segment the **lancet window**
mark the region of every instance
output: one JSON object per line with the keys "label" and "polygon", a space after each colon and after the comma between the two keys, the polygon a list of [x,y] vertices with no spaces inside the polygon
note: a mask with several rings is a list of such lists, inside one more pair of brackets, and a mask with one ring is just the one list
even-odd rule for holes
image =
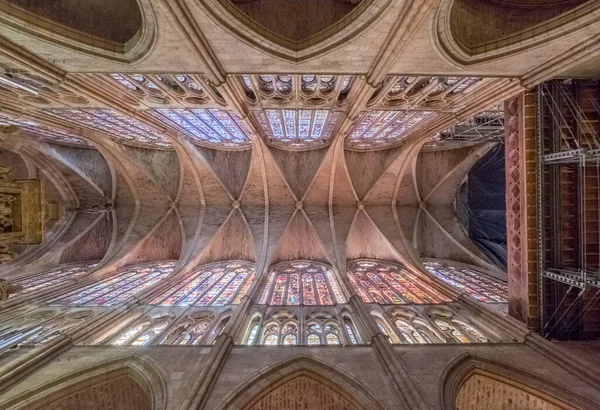
{"label": "lancet window", "polygon": [[303,261],[288,262],[275,266],[269,275],[268,281],[260,300],[260,304],[279,305],[331,305],[341,303],[346,303],[346,299],[338,282],[332,270],[323,264]]}
{"label": "lancet window", "polygon": [[348,279],[355,290],[365,303],[394,304],[435,304],[449,301],[449,299],[430,286],[418,280],[416,276],[405,269],[394,264],[371,260],[360,260],[349,263],[348,268]]}
{"label": "lancet window", "polygon": [[314,147],[326,144],[332,136],[336,128],[340,118],[340,113],[329,110],[311,110],[307,109],[295,110],[286,110],[271,109],[254,113],[255,118],[271,142],[276,145],[280,145],[288,147],[304,148]]}
{"label": "lancet window", "polygon": [[255,269],[252,264],[245,262],[230,262],[203,266],[183,280],[150,301],[150,304],[165,306],[221,306],[231,304],[238,304],[247,291],[254,278]]}
{"label": "lancet window", "polygon": [[449,310],[436,307],[430,310],[428,315],[425,316],[418,312],[402,309],[393,309],[390,313],[390,317],[395,326],[395,329],[399,337],[395,343],[408,344],[455,343],[485,343],[491,340],[484,332],[464,318],[458,316]]}
{"label": "lancet window", "polygon": [[289,312],[277,312],[268,319],[263,327],[261,340],[263,345],[295,345],[299,344],[298,335],[299,324],[297,318]]}
{"label": "lancet window", "polygon": [[111,306],[126,302],[136,295],[143,291],[148,289],[170,275],[173,271],[175,264],[174,262],[162,262],[124,268],[115,275],[94,284],[72,292],[65,296],[55,300],[53,304],[68,306],[74,305],[97,306]]}
{"label": "lancet window", "polygon": [[508,289],[507,284],[471,268],[459,266],[452,266],[444,262],[432,262],[424,262],[425,268],[431,273],[438,278],[461,291],[466,293],[477,300],[484,302],[507,302],[508,296]]}
{"label": "lancet window", "polygon": [[159,344],[164,345],[192,345],[207,344],[206,341],[210,332],[211,326],[214,321],[214,315],[209,312],[194,312],[177,321],[163,337]]}
{"label": "lancet window", "polygon": [[156,117],[168,123],[188,136],[193,142],[197,142],[211,146],[238,147],[245,147],[250,145],[251,141],[249,137],[250,132],[234,113],[218,109],[158,109],[150,111]]}
{"label": "lancet window", "polygon": [[151,146],[157,148],[170,148],[171,144],[169,140],[142,122],[115,112],[109,109],[96,109],[55,108],[42,110],[45,113],[70,122],[75,126],[82,127],[86,127],[107,134],[114,139],[126,143],[130,143],[134,145],[142,145]]}
{"label": "lancet window", "polygon": [[324,318],[317,315],[308,318],[306,322],[306,345],[340,345],[343,337],[340,331],[337,321],[328,318]]}
{"label": "lancet window", "polygon": [[72,132],[56,128],[43,125],[37,122],[23,117],[24,116],[14,117],[4,113],[0,113],[0,126],[6,126],[15,125],[20,127],[21,133],[45,140],[53,143],[91,147],[91,144],[78,136]]}
{"label": "lancet window", "polygon": [[[76,265],[67,265],[46,271],[26,276],[11,283],[22,286],[22,290],[19,294],[24,294],[36,291],[42,289],[46,289],[52,286],[60,284],[72,279],[76,279],[92,271],[96,264],[95,262],[90,264]],[[11,297],[15,297],[15,293],[8,296]]]}
{"label": "lancet window", "polygon": [[355,126],[349,132],[346,139],[346,144],[349,148],[356,149],[366,149],[386,146],[395,144],[403,140],[409,133],[412,130],[419,125],[431,115],[433,111],[400,111],[374,110],[363,113]]}
{"label": "lancet window", "polygon": [[163,334],[169,325],[172,319],[168,314],[167,316],[155,317],[147,317],[128,327],[112,340],[111,344],[116,345],[123,345],[142,346],[151,344],[159,339],[159,335]]}
{"label": "lancet window", "polygon": [[23,316],[14,319],[4,324],[0,329],[0,351],[18,345],[32,345],[45,344],[62,334],[68,334],[68,332],[88,322],[94,316],[94,312],[90,310],[78,310],[63,312],[54,311],[54,310],[43,309],[41,310],[36,310]]}

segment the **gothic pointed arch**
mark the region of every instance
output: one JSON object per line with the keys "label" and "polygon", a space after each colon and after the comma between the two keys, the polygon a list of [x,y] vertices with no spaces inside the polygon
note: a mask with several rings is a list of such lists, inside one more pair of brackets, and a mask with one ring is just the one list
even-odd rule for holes
{"label": "gothic pointed arch", "polygon": [[379,410],[383,408],[367,390],[356,380],[341,370],[332,367],[311,357],[300,356],[290,360],[286,360],[260,372],[226,397],[218,410],[293,410],[298,408],[298,400],[302,400],[310,408],[317,408],[325,410]]}
{"label": "gothic pointed arch", "polygon": [[[231,33],[246,43],[262,51],[281,59],[296,62],[306,61],[341,47],[369,28],[374,26],[389,10],[393,3],[389,0],[361,0],[357,1],[317,0],[298,2],[297,6],[282,0],[227,1],[207,0],[200,0],[196,3],[218,24],[229,29]],[[289,11],[292,6],[297,10]]]}
{"label": "gothic pointed arch", "polygon": [[593,2],[582,0],[539,1],[535,0],[492,0],[488,1],[476,0],[444,0],[437,11],[434,32],[434,40],[441,54],[450,62],[458,66],[468,66],[515,55],[529,49],[544,46],[569,35],[585,36],[584,30],[598,19],[594,11],[599,6]]}
{"label": "gothic pointed arch", "polygon": [[75,410],[89,407],[91,403],[96,403],[98,409],[107,408],[115,410],[165,410],[167,405],[167,383],[161,370],[148,358],[131,356],[100,364],[47,382],[34,389],[25,391],[13,397],[9,402],[5,402],[6,408],[21,410],[27,409],[36,410]]}
{"label": "gothic pointed arch", "polygon": [[441,408],[445,410],[468,410],[484,408],[507,408],[509,402],[515,408],[526,408],[534,410],[554,410],[589,409],[598,407],[598,403],[594,403],[579,394],[569,387],[573,384],[555,384],[527,370],[517,368],[485,358],[467,354],[462,354],[446,367],[440,380],[440,392]]}
{"label": "gothic pointed arch", "polygon": [[157,29],[156,19],[150,0],[62,0],[50,2],[41,2],[33,0],[1,0],[0,5],[0,25],[16,29],[36,39],[40,39],[53,45],[96,56],[127,63],[134,62],[144,57],[154,45]]}

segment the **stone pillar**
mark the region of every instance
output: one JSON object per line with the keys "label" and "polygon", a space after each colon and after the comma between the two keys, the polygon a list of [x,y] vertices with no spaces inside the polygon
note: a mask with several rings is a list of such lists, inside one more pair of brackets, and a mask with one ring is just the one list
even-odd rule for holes
{"label": "stone pillar", "polygon": [[532,91],[527,91],[505,102],[506,196],[507,222],[507,267],[509,295],[509,314],[533,328],[538,328],[538,275],[537,190],[537,166],[536,135],[537,113],[536,94]]}

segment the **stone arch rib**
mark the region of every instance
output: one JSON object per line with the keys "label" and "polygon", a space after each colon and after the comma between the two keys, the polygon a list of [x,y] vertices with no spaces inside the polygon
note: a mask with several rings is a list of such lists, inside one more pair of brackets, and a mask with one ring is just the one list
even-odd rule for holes
{"label": "stone arch rib", "polygon": [[[534,409],[589,409],[598,408],[598,403],[592,402],[571,389],[566,385],[559,385],[545,379],[540,376],[526,370],[501,363],[485,358],[465,353],[450,363],[443,372],[440,379],[440,408],[444,410],[452,410],[457,408],[456,404],[460,391],[472,376],[479,376],[500,384],[508,389],[514,389],[532,397],[539,397],[548,407],[534,407]],[[498,403],[498,408],[503,408],[502,403]]]}
{"label": "stone arch rib", "polygon": [[[15,396],[8,402],[3,403],[0,408],[8,408],[16,410],[35,409],[69,409],[65,401],[77,394],[85,394],[95,388],[107,383],[127,383],[137,389],[137,393],[145,395],[143,402],[144,409],[163,410],[167,408],[167,385],[165,377],[155,364],[148,358],[131,356],[117,359],[80,370],[66,376],[51,380],[34,389],[28,390]],[[127,407],[118,407],[114,409],[130,409],[126,403],[119,403]]]}
{"label": "stone arch rib", "polygon": [[260,372],[233,391],[225,398],[219,410],[253,410],[255,405],[265,397],[297,379],[302,378],[314,383],[319,384],[324,388],[335,394],[340,403],[350,403],[351,407],[341,407],[350,410],[383,410],[383,408],[367,390],[355,379],[341,371],[313,358],[305,356],[301,356],[293,359],[280,362]]}

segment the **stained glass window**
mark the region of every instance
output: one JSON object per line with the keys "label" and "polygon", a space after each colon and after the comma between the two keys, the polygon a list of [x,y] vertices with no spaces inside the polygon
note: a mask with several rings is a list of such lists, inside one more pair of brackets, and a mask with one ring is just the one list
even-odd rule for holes
{"label": "stained glass window", "polygon": [[55,109],[45,109],[44,113],[52,115],[61,119],[71,122],[75,126],[82,127],[86,127],[106,134],[112,138],[124,143],[129,143],[145,145],[161,148],[170,148],[171,144],[169,140],[142,122],[115,112],[109,109],[86,109],[64,108],[57,108]]}
{"label": "stained glass window", "polygon": [[278,343],[278,336],[274,334],[273,334],[266,336],[264,344],[267,345],[277,345]]}
{"label": "stained glass window", "polygon": [[238,303],[247,291],[254,276],[255,269],[251,264],[243,262],[232,262],[230,263],[222,263],[205,266],[194,272],[185,279],[151,300],[150,304],[165,306],[220,306]]}
{"label": "stained glass window", "polygon": [[435,276],[452,286],[466,293],[477,300],[485,302],[507,302],[508,294],[508,290],[507,285],[499,280],[483,274],[475,270],[466,267],[452,266],[446,263],[438,262],[425,262],[424,265],[427,270]]}
{"label": "stained glass window", "polygon": [[471,341],[460,332],[455,326],[448,323],[445,321],[439,320],[434,320],[435,325],[447,335],[461,343],[471,343]]}
{"label": "stained glass window", "polygon": [[354,336],[354,332],[351,326],[347,323],[345,323],[345,327],[348,335],[352,344],[358,344],[358,342],[355,335]]}
{"label": "stained glass window", "polygon": [[327,110],[269,110],[254,112],[253,115],[265,134],[272,143],[286,146],[302,148],[303,147],[312,147],[322,145],[327,143],[333,135],[341,117],[339,112]]}
{"label": "stained glass window", "polygon": [[149,344],[152,340],[155,337],[159,334],[166,328],[167,324],[166,322],[159,324],[154,326],[136,339],[135,341],[130,344],[136,346]]}
{"label": "stained glass window", "polygon": [[216,145],[230,147],[241,147],[248,146],[252,143],[249,138],[250,132],[234,113],[218,109],[158,109],[149,111],[152,115],[178,129],[194,141],[210,145]]}
{"label": "stained glass window", "polygon": [[348,266],[348,277],[351,284],[365,303],[394,304],[435,304],[449,301],[449,299],[431,287],[421,281],[411,273],[399,266],[381,261],[361,260],[350,262]]}
{"label": "stained glass window", "polygon": [[107,306],[116,305],[128,301],[135,295],[149,288],[168,276],[172,273],[175,265],[175,262],[164,262],[124,268],[115,275],[102,281],[79,290],[70,293],[66,296],[55,300],[53,303],[61,305],[68,305]]}
{"label": "stained glass window", "polygon": [[360,149],[365,149],[395,144],[404,139],[414,128],[418,126],[433,113],[430,111],[400,111],[374,110],[362,114],[358,122],[349,132],[347,136],[346,144],[349,148]]}
{"label": "stained glass window", "polygon": [[338,345],[340,344],[339,337],[334,333],[331,332],[326,334],[326,338],[328,346],[329,345]]}
{"label": "stained glass window", "polygon": [[314,334],[309,334],[307,338],[307,344],[310,345],[320,345],[321,343],[320,338],[318,335]]}
{"label": "stained glass window", "polygon": [[257,333],[259,328],[259,325],[258,324],[253,326],[247,340],[247,345],[253,345],[256,338]]}
{"label": "stained glass window", "polygon": [[118,339],[112,344],[116,345],[124,345],[144,328],[144,324],[140,324],[133,327],[132,327],[120,335]]}
{"label": "stained glass window", "polygon": [[[21,285],[24,289],[18,294],[26,294],[41,289],[46,289],[51,286],[59,284],[69,280],[78,278],[92,271],[96,264],[96,263],[89,264],[64,266],[24,277],[24,278],[15,280],[13,284]],[[15,296],[15,294],[10,294],[9,298]]]}
{"label": "stained glass window", "polygon": [[297,338],[295,334],[288,334],[284,336],[283,340],[283,344],[286,345],[296,345],[297,343]]}
{"label": "stained glass window", "polygon": [[347,303],[340,286],[332,272],[324,265],[311,262],[298,261],[277,265],[271,273],[265,290],[261,299],[261,303],[267,303],[271,305],[332,305],[336,303]]}
{"label": "stained glass window", "polygon": [[91,147],[90,143],[83,139],[78,137],[75,133],[57,128],[42,125],[35,121],[27,119],[21,116],[17,117],[13,117],[4,113],[0,113],[0,126],[6,126],[15,125],[20,127],[22,133],[27,135],[27,134],[50,142],[62,144]]}

